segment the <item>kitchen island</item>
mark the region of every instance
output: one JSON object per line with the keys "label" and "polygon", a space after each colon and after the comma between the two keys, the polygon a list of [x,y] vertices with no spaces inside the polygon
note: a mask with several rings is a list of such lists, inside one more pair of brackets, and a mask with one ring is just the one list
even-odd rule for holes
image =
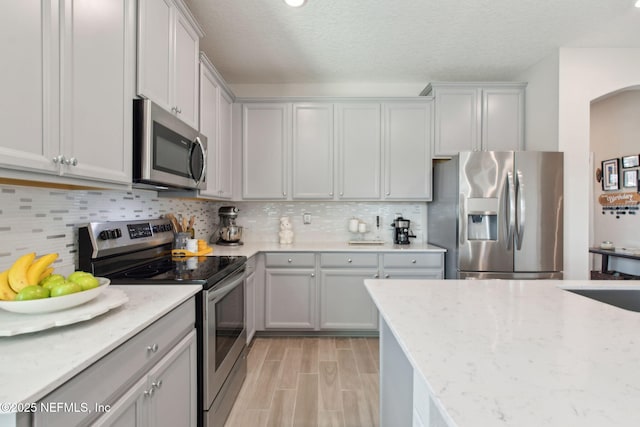
{"label": "kitchen island", "polygon": [[[48,329],[37,332],[7,337],[0,337],[0,385],[0,404],[5,405],[0,412],[0,426],[19,425],[29,425],[29,413],[13,414],[14,407],[34,404],[121,346],[167,314],[175,310],[201,290],[200,285],[169,285],[155,286],[145,285],[143,286],[110,286],[125,292],[129,300],[123,305],[90,320],[66,326]],[[193,306],[183,309],[193,311]]]}
{"label": "kitchen island", "polygon": [[366,280],[365,284],[380,312],[381,360],[381,425],[468,426],[626,426],[637,425],[640,418],[640,338],[640,313],[622,309],[570,292],[564,289],[622,288],[640,291],[640,282],[572,281],[495,281]]}

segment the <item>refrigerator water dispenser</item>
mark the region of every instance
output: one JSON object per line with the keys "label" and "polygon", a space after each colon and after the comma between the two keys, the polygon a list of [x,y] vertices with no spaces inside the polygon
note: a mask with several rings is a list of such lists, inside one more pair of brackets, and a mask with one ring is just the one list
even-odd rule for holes
{"label": "refrigerator water dispenser", "polygon": [[497,214],[493,213],[488,214],[468,214],[467,235],[467,240],[497,240]]}

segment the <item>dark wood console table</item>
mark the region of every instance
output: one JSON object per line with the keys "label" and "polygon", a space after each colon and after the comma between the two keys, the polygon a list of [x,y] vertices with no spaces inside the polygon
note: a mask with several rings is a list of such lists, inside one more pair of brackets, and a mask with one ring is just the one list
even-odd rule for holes
{"label": "dark wood console table", "polygon": [[614,250],[607,250],[599,248],[590,248],[588,252],[602,255],[601,256],[601,273],[608,273],[608,268],[609,258],[610,256],[615,257],[631,259],[636,260],[640,260],[640,256],[636,255],[623,253],[621,252],[617,252]]}

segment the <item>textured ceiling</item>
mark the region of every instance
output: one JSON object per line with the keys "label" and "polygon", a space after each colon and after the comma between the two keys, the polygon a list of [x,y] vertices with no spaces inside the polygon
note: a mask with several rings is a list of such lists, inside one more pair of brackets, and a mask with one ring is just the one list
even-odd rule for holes
{"label": "textured ceiling", "polygon": [[640,9],[633,7],[633,0],[310,0],[301,8],[290,8],[281,0],[185,0],[206,33],[200,46],[229,84],[369,82],[393,83],[447,80],[498,80],[511,78],[563,46],[590,47],[640,47]]}

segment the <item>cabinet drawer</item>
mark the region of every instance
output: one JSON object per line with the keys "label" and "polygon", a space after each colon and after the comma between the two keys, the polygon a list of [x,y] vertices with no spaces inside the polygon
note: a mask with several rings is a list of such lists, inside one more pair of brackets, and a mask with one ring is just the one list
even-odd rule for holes
{"label": "cabinet drawer", "polygon": [[405,253],[401,254],[391,253],[385,253],[383,256],[383,264],[384,268],[443,268],[443,255],[440,253]]}
{"label": "cabinet drawer", "polygon": [[322,253],[320,256],[320,263],[321,267],[372,267],[376,268],[378,265],[378,253]]}
{"label": "cabinet drawer", "polygon": [[[98,404],[112,404],[125,390],[129,388],[148,370],[157,362],[190,331],[195,327],[195,303],[193,297],[139,333],[42,399],[39,403],[50,404],[55,408],[58,401],[81,409],[84,404],[93,409]],[[61,411],[50,413],[37,411],[33,416],[34,427],[47,426],[67,426],[83,424],[101,414],[78,411]]]}
{"label": "cabinet drawer", "polygon": [[315,253],[291,253],[283,252],[281,253],[267,253],[265,259],[266,267],[315,267]]}

